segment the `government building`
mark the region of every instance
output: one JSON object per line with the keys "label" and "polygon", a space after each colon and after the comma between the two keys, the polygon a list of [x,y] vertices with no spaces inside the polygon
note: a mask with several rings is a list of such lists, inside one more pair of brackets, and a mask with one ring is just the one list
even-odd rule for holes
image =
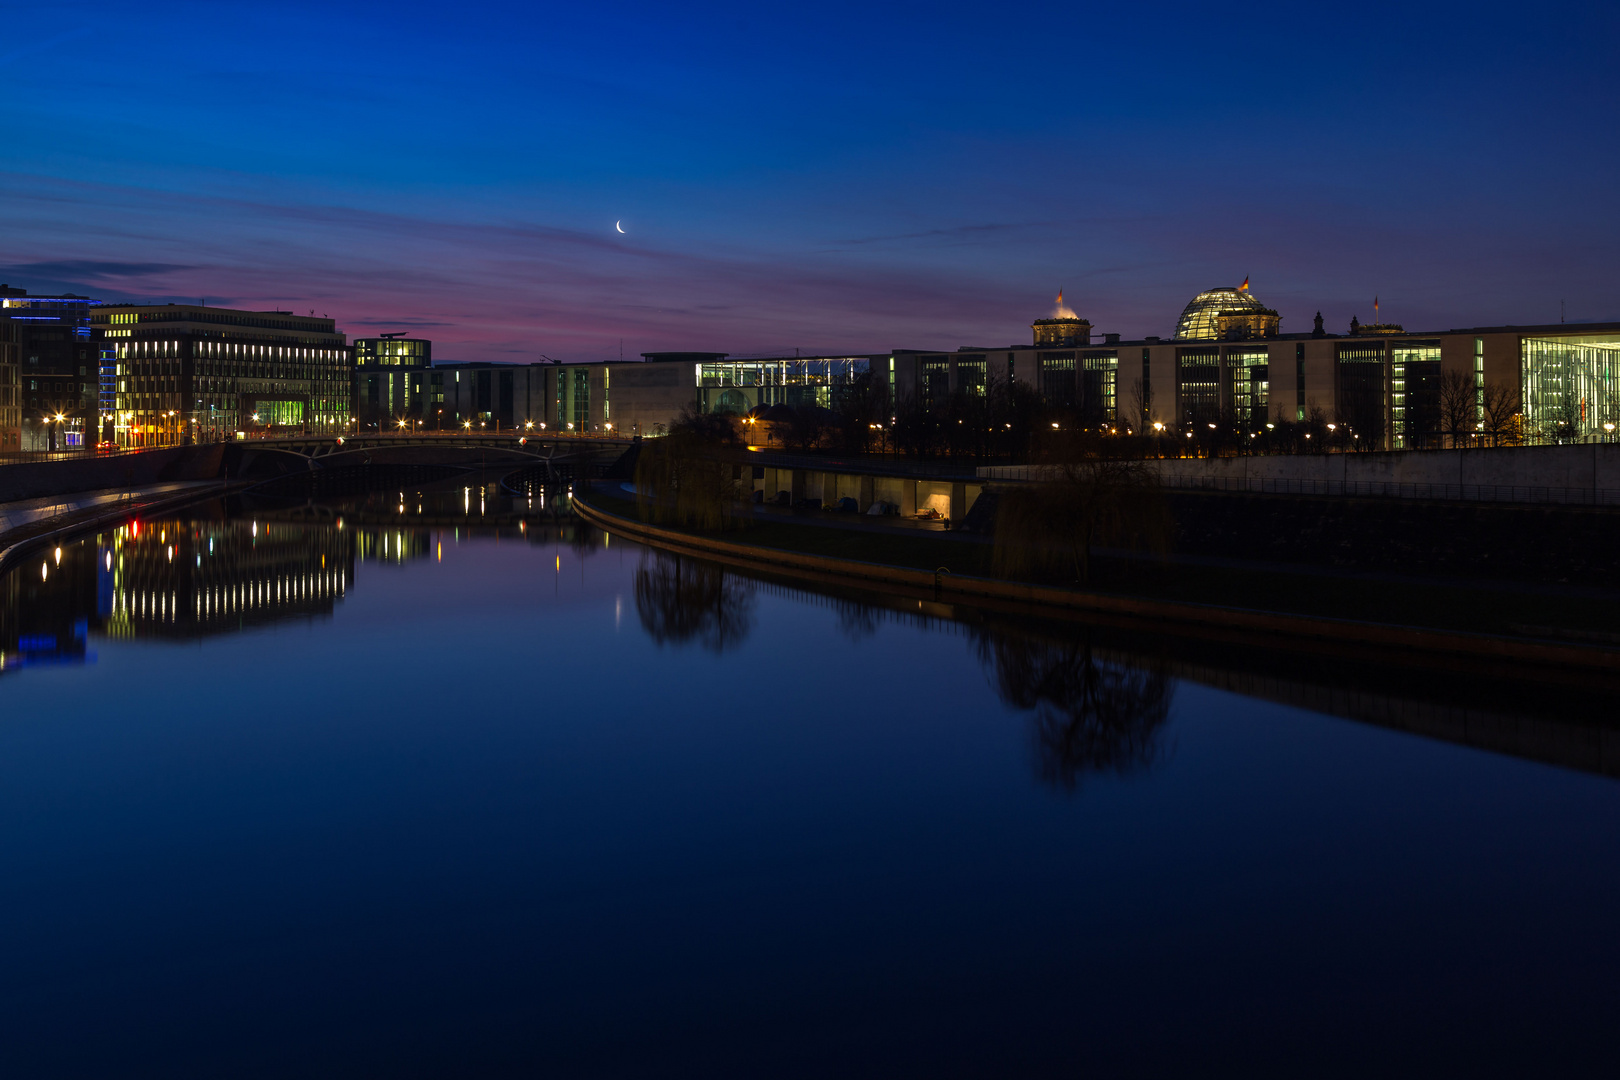
{"label": "government building", "polygon": [[888,359],[897,396],[937,402],[956,392],[980,393],[993,380],[1011,380],[1034,388],[1049,407],[1070,412],[1084,425],[1134,431],[1190,431],[1223,426],[1250,433],[1269,425],[1315,419],[1346,427],[1369,449],[1433,448],[1489,427],[1531,444],[1608,439],[1620,422],[1620,323],[1481,327],[1410,332],[1394,324],[1351,324],[1342,335],[1326,332],[1319,314],[1310,333],[1283,334],[1278,314],[1249,293],[1245,286],[1207,289],[1185,305],[1171,336],[1124,340],[1114,333],[1092,341],[1091,323],[1077,316],[1037,320],[1030,346],[962,347],[953,352],[895,351]]}
{"label": "government building", "polygon": [[1066,310],[1032,324],[1029,344],[960,347],[953,351],[900,349],[878,354],[741,358],[722,353],[645,353],[641,362],[512,365],[472,364],[443,366],[444,417],[461,426],[658,434],[687,407],[705,413],[744,414],[775,405],[832,407],[841,388],[870,373],[897,403],[943,404],[953,393],[985,394],[998,383],[1028,387],[1054,414],[1078,425],[1124,433],[1199,433],[1215,428],[1251,435],[1276,424],[1314,422],[1350,433],[1345,442],[1371,449],[1420,449],[1468,443],[1487,434],[1531,444],[1609,439],[1620,422],[1620,323],[1476,327],[1410,332],[1397,324],[1352,322],[1340,334],[1327,331],[1319,314],[1310,332],[1284,334],[1279,313],[1255,297],[1245,284],[1202,291],[1183,308],[1168,336],[1123,340],[1119,334],[1093,335],[1091,322]]}

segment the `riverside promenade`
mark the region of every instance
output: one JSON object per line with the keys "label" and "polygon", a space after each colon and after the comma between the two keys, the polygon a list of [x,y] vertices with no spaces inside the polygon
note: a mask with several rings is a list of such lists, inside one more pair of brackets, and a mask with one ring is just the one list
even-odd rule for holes
{"label": "riverside promenade", "polygon": [[1127,552],[1096,553],[1096,563],[1129,567],[1103,583],[1084,588],[990,577],[987,543],[977,537],[921,532],[889,525],[836,521],[832,514],[756,521],[750,531],[713,534],[643,522],[633,499],[615,484],[578,490],[573,502],[576,513],[590,524],[662,550],[727,566],[819,584],[873,590],[924,605],[963,605],[1034,618],[1118,622],[1141,629],[1248,640],[1265,649],[1284,639],[1294,648],[1313,647],[1336,653],[1354,649],[1393,662],[1446,656],[1480,665],[1507,662],[1554,671],[1582,670],[1610,678],[1620,674],[1620,649],[1608,629],[1608,598],[1456,581],[1399,579],[1302,569],[1279,578],[1204,559],[1150,558]]}
{"label": "riverside promenade", "polygon": [[29,549],[83,530],[118,523],[138,514],[177,507],[211,494],[222,494],[228,490],[227,483],[217,480],[192,480],[143,485],[133,488],[104,489],[60,496],[18,500],[0,504],[0,571],[4,571]]}

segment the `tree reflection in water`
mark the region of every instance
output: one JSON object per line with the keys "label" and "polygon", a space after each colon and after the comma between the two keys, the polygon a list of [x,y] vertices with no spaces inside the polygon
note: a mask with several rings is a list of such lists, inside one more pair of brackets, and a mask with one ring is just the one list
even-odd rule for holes
{"label": "tree reflection in water", "polygon": [[1161,752],[1161,732],[1174,694],[1171,679],[1158,665],[1138,665],[1117,658],[1099,659],[1089,639],[1054,641],[985,629],[976,635],[981,662],[994,669],[994,683],[1003,702],[1033,712],[1037,773],[1043,781],[1073,792],[1086,772],[1123,775],[1153,766]]}
{"label": "tree reflection in water", "polygon": [[880,622],[877,609],[873,605],[853,600],[834,600],[834,609],[837,615],[839,631],[852,642],[858,642],[875,635],[879,628]]}
{"label": "tree reflection in water", "polygon": [[650,551],[635,575],[635,595],[640,623],[656,643],[682,645],[695,641],[717,655],[740,644],[752,629],[754,590],[752,583],[715,565]]}

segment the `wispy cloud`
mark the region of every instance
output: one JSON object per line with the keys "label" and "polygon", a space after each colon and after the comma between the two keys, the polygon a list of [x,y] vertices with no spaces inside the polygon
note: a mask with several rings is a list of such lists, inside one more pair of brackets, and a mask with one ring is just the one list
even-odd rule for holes
{"label": "wispy cloud", "polygon": [[531,221],[469,222],[351,207],[273,204],[264,201],[177,195],[116,185],[67,184],[14,174],[0,177],[0,256],[25,288],[31,275],[171,298],[180,295],[208,296],[212,302],[331,313],[345,328],[428,328],[455,355],[594,354],[624,338],[627,350],[698,347],[745,351],[796,339],[804,348],[867,351],[906,346],[941,347],[957,337],[1003,337],[990,331],[1019,300],[1018,293],[945,268],[873,268],[817,256],[790,258],[659,246]]}
{"label": "wispy cloud", "polygon": [[197,269],[194,265],[175,263],[101,261],[97,260],[48,260],[0,266],[0,274],[77,279],[87,281],[123,280]]}

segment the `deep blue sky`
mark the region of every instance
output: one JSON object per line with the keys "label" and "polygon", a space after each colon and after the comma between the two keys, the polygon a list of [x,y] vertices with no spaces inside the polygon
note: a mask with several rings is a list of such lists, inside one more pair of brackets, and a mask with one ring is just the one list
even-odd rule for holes
{"label": "deep blue sky", "polygon": [[1611,5],[811,5],[281,4],[277,5],[64,3],[9,10],[0,55],[0,279],[23,287],[328,312],[350,333],[415,328],[447,359],[597,358],[658,348],[861,350],[1022,342],[1057,290],[1100,331],[1165,335],[1194,291],[1252,276],[1254,292],[1302,331],[1318,308],[1336,330],[1381,297],[1384,317],[1412,328],[1556,321],[1620,318],[1616,208],[1620,87],[1612,52],[1620,24]]}

